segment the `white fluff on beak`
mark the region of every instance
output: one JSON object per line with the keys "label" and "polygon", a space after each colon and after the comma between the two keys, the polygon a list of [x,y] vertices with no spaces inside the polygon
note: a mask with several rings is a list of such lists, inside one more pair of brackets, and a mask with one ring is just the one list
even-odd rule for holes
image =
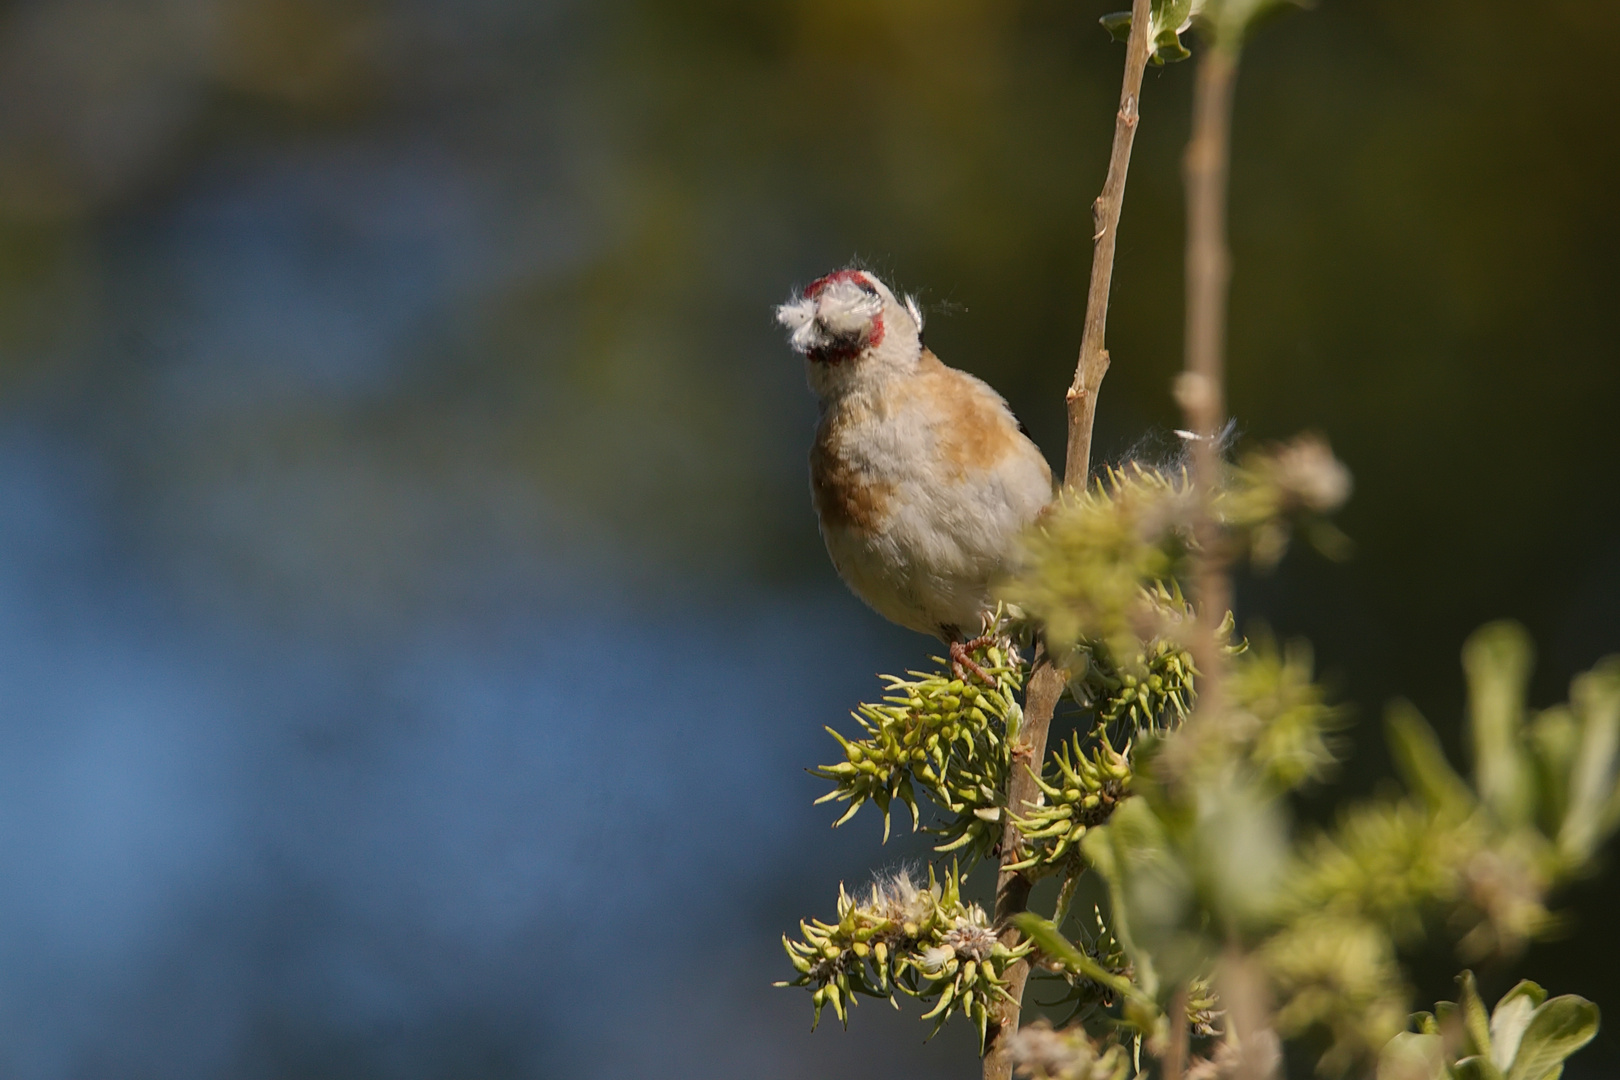
{"label": "white fluff on beak", "polygon": [[916,298],[911,295],[906,295],[903,301],[908,312],[912,317],[919,335],[924,327],[924,314]]}
{"label": "white fluff on beak", "polygon": [[814,332],[815,300],[810,298],[802,298],[777,306],[776,311],[777,322],[790,331],[790,344],[796,351],[805,352],[814,345],[812,338]]}
{"label": "white fluff on beak", "polygon": [[790,346],[800,353],[849,345],[858,341],[883,308],[883,299],[849,281],[835,281],[829,283],[812,297],[799,298],[776,308],[778,322],[790,331]]}

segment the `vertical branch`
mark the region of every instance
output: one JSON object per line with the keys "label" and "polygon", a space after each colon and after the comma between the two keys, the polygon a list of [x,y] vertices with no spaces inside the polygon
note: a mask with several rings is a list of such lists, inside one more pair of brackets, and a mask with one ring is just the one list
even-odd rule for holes
{"label": "vertical branch", "polygon": [[[1232,601],[1224,547],[1213,505],[1221,480],[1220,432],[1225,419],[1224,354],[1230,263],[1226,231],[1226,216],[1231,110],[1237,63],[1237,49],[1226,44],[1218,30],[1199,60],[1195,85],[1192,133],[1183,161],[1187,204],[1185,368],[1174,389],[1194,439],[1192,446],[1194,494],[1192,577],[1196,593],[1197,615],[1188,646],[1197,670],[1197,705],[1191,721],[1167,747],[1162,759],[1169,779],[1184,775],[1200,755],[1199,743],[1218,735],[1224,714],[1224,677],[1219,630]],[[1181,1080],[1188,1055],[1187,987],[1181,986],[1172,1000],[1172,1039],[1162,1060],[1164,1080]]]}
{"label": "vertical branch", "polygon": [[1176,383],[1176,395],[1196,439],[1193,445],[1194,479],[1200,500],[1194,531],[1198,539],[1194,576],[1198,602],[1197,628],[1190,646],[1198,672],[1198,709],[1205,717],[1220,716],[1222,687],[1218,629],[1231,605],[1231,591],[1221,540],[1211,505],[1220,480],[1221,454],[1218,437],[1225,418],[1224,385],[1225,324],[1230,265],[1226,229],[1230,121],[1238,52],[1218,41],[1204,51],[1198,65],[1193,112],[1193,130],[1184,161],[1188,228],[1186,256],[1187,309],[1185,370]]}
{"label": "vertical branch", "polygon": [[[1139,117],[1139,97],[1150,48],[1151,0],[1132,0],[1132,21],[1115,132],[1104,189],[1093,205],[1094,251],[1081,349],[1073,381],[1066,395],[1068,426],[1064,481],[1066,488],[1084,487],[1087,481],[1097,394],[1110,362],[1104,342],[1118,228],[1129,164]],[[1021,816],[1040,803],[1041,795],[1033,777],[1042,769],[1050,721],[1066,684],[1066,675],[1038,644],[1026,693],[1023,733],[1014,754],[1007,806]],[[1008,999],[996,1004],[983,1067],[983,1080],[1009,1080],[1012,1069],[1008,1041],[1018,1028],[1023,993],[1029,974],[1029,961],[1019,961],[1006,970]],[[1010,917],[1026,910],[1032,882],[1025,874],[1006,868],[1020,859],[1020,835],[1012,820],[1005,820],[1001,852],[1002,869],[998,879],[995,907],[996,924],[1007,928]],[[1019,932],[1009,927],[1003,931],[1003,941],[1014,944]]]}
{"label": "vertical branch", "polygon": [[[1212,504],[1221,481],[1220,432],[1225,420],[1224,359],[1230,262],[1226,227],[1231,119],[1241,33],[1217,24],[1214,39],[1199,60],[1193,109],[1193,130],[1184,161],[1188,230],[1186,256],[1187,308],[1185,369],[1175,385],[1189,427],[1197,436],[1193,448],[1196,501],[1194,571],[1199,613],[1191,647],[1198,670],[1198,701],[1192,728],[1172,744],[1168,755],[1172,773],[1197,756],[1199,739],[1220,736],[1224,715],[1223,658],[1219,646],[1219,630],[1232,601],[1226,551]],[[1274,1080],[1280,1062],[1264,977],[1235,941],[1220,963],[1218,986],[1241,1053],[1233,1074],[1239,1080]],[[1165,1065],[1165,1080],[1181,1080],[1186,1058],[1186,987],[1175,997],[1172,1044]]]}
{"label": "vertical branch", "polygon": [[1094,249],[1081,349],[1073,381],[1066,395],[1068,434],[1065,463],[1065,485],[1083,488],[1087,481],[1097,394],[1111,361],[1104,343],[1119,223],[1135,134],[1138,125],[1140,90],[1149,56],[1150,2],[1135,0],[1121,95],[1109,165],[1103,191],[1093,203]]}

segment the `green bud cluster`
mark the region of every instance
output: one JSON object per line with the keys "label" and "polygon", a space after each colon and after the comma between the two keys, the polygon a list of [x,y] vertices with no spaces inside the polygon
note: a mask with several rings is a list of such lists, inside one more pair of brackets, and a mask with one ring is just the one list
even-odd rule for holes
{"label": "green bud cluster", "polygon": [[1141,640],[1157,637],[1176,613],[1162,604],[1157,586],[1172,580],[1192,540],[1189,526],[1196,503],[1185,475],[1170,476],[1134,463],[1122,469],[1111,469],[1082,492],[1065,492],[1024,540],[1019,574],[1002,586],[1001,597],[1044,625],[1047,645],[1058,653],[1100,642],[1114,660],[1125,664],[1141,650]]}
{"label": "green bud cluster", "polygon": [[1211,977],[1189,979],[1187,986],[1187,1004],[1186,1009],[1190,1032],[1193,1037],[1210,1038],[1223,1034],[1225,1013]]}
{"label": "green bud cluster", "polygon": [[[1203,506],[1184,473],[1171,474],[1133,463],[1107,471],[1082,493],[1065,493],[1025,538],[1019,572],[1001,588],[1002,598],[1046,626],[1046,644],[1060,654],[1067,650],[1089,651],[1110,679],[1127,670],[1139,680],[1159,648],[1173,656],[1184,651],[1174,645],[1190,609],[1173,583],[1186,573],[1195,544],[1192,525]],[[1351,477],[1320,437],[1307,436],[1246,456],[1241,464],[1226,468],[1211,508],[1221,527],[1220,556],[1247,554],[1257,566],[1271,566],[1281,558],[1295,529],[1328,555],[1342,555],[1348,543],[1325,517],[1348,497]],[[1142,642],[1164,642],[1145,649]]]}
{"label": "green bud cluster", "polygon": [[1347,469],[1334,456],[1325,439],[1308,433],[1287,442],[1246,454],[1239,464],[1228,468],[1214,510],[1258,568],[1274,567],[1286,551],[1295,528],[1320,552],[1335,558],[1348,554],[1349,540],[1326,518],[1347,500],[1353,483]]}
{"label": "green bud cluster", "polygon": [[1280,1001],[1275,1024],[1284,1037],[1300,1037],[1313,1030],[1326,1032],[1328,1039],[1317,1070],[1326,1077],[1348,1072],[1371,1057],[1406,1024],[1407,993],[1388,933],[1360,918],[1329,912],[1310,913],[1285,927],[1264,944],[1259,955]]}
{"label": "green bud cluster", "polygon": [[1028,857],[1008,869],[1054,868],[1080,858],[1078,843],[1090,829],[1106,822],[1119,802],[1129,796],[1132,777],[1129,745],[1124,752],[1115,751],[1105,738],[1096,738],[1089,756],[1082,747],[1081,737],[1077,731],[1070,742],[1064,742],[1050,759],[1046,778],[1035,777],[1046,802],[1016,821],[1026,843],[1030,845]]}
{"label": "green bud cluster", "polygon": [[[1070,691],[1081,706],[1091,710],[1101,724],[1111,727],[1122,722],[1132,732],[1162,733],[1178,726],[1190,713],[1196,698],[1196,669],[1190,652],[1175,633],[1166,633],[1145,641],[1133,640],[1130,654],[1118,656],[1108,641],[1100,639],[1080,641],[1066,663],[1071,674]],[[1146,598],[1158,612],[1153,623],[1173,629],[1191,624],[1194,615],[1176,583],[1155,582],[1143,590]],[[1233,644],[1234,620],[1229,611],[1216,632],[1224,654],[1230,656],[1245,652],[1248,643],[1240,640]]]}
{"label": "green bud cluster", "polygon": [[1267,638],[1263,638],[1229,667],[1227,689],[1235,715],[1231,729],[1244,738],[1248,760],[1266,786],[1279,791],[1296,789],[1310,781],[1321,779],[1337,760],[1332,733],[1346,722],[1346,710],[1327,704],[1324,689],[1314,681],[1312,653],[1307,643],[1294,641],[1281,650]]}
{"label": "green bud cluster", "polygon": [[1000,839],[1011,751],[1023,715],[1017,696],[1023,685],[1024,668],[1009,644],[999,641],[975,651],[974,659],[994,682],[986,687],[974,675],[965,680],[952,677],[944,660],[936,658],[941,668],[933,673],[909,672],[910,678],[884,676],[887,692],[880,704],[862,704],[853,715],[867,735],[855,741],[827,728],[843,749],[845,760],[809,771],[836,784],[818,803],[836,800],[850,804],[834,826],[845,824],[869,800],[883,812],[885,842],[890,834],[890,807],[897,800],[910,810],[914,830],[921,823],[916,801],[919,790],[953,818],[937,830],[943,837],[939,851],[966,849],[972,857],[988,853]]}
{"label": "green bud cluster", "polygon": [[828,1004],[844,1024],[856,994],[895,1000],[895,991],[935,1004],[922,1018],[935,1020],[935,1032],[953,1015],[965,1015],[978,1027],[982,1045],[993,1003],[1007,997],[1005,969],[1030,951],[1028,942],[1011,948],[1001,942],[980,906],[961,902],[961,877],[954,867],[941,883],[930,866],[928,887],[918,887],[906,873],[876,882],[863,902],[857,902],[840,886],[837,922],[801,921],[802,940],[782,939],[798,978],[775,985],[811,988],[815,1025]]}

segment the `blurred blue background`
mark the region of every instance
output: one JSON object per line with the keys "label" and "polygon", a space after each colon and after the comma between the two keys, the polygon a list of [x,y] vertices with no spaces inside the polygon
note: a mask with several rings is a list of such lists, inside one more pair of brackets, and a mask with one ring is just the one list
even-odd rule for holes
{"label": "blurred blue background", "polygon": [[[1056,458],[1089,265],[1090,206],[1105,167],[1122,55],[1095,22],[1119,3],[983,0],[14,0],[0,9],[0,866],[0,1074],[12,1078],[976,1076],[972,1040],[871,1004],[811,1037],[804,994],[780,990],[779,934],[873,871],[925,850],[906,840],[882,849],[866,816],[835,835],[806,768],[830,753],[822,726],[931,647],[860,608],[827,567],[807,501],[804,461],[814,404],[768,312],[791,286],[858,256],[925,301],[935,350],[998,385]],[[1364,792],[1388,775],[1375,722],[1384,700],[1409,694],[1461,749],[1459,643],[1486,618],[1520,617],[1542,645],[1536,700],[1560,700],[1570,675],[1620,645],[1620,492],[1616,464],[1620,8],[1579,2],[1337,0],[1271,25],[1250,47],[1236,108],[1231,402],[1248,440],[1322,429],[1357,475],[1349,565],[1292,557],[1275,577],[1241,584],[1243,615],[1316,640],[1320,664],[1362,719],[1343,785]],[[1165,446],[1181,327],[1181,154],[1192,68],[1150,72],[1122,234],[1098,441],[1104,459]],[[1579,934],[1531,953],[1525,971],[1620,1015],[1610,876],[1567,897]],[[1448,994],[1452,956],[1415,956],[1421,1000]],[[1604,1034],[1571,1074],[1620,1069],[1615,1035]]]}

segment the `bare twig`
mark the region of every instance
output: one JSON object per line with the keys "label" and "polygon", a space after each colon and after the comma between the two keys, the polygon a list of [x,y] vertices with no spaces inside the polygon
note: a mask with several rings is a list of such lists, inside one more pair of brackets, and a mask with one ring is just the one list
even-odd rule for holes
{"label": "bare twig", "polygon": [[[1133,0],[1131,29],[1113,145],[1104,190],[1092,206],[1095,228],[1093,262],[1081,349],[1074,379],[1067,393],[1068,429],[1064,483],[1070,489],[1087,484],[1097,394],[1109,364],[1105,333],[1118,226],[1139,112],[1140,91],[1149,54],[1150,0]],[[1064,673],[1038,645],[1026,694],[1023,730],[1008,791],[1008,806],[1021,816],[1040,803],[1041,795],[1032,775],[1042,769],[1050,722],[1067,680]],[[997,1005],[983,1068],[983,1080],[1009,1080],[1012,1068],[1008,1041],[1018,1028],[1023,992],[1030,971],[1028,961],[1019,961],[1006,971],[1009,999]],[[1004,827],[995,912],[1006,943],[1013,944],[1019,935],[1007,920],[1026,909],[1032,881],[1024,874],[1007,868],[1020,860],[1020,833],[1010,819]]]}
{"label": "bare twig", "polygon": [[1087,480],[1098,389],[1110,365],[1105,336],[1119,221],[1139,114],[1140,91],[1149,55],[1150,2],[1135,0],[1121,95],[1109,167],[1102,193],[1093,203],[1094,249],[1082,343],[1074,379],[1066,395],[1069,424],[1064,481],[1068,487],[1083,487]]}

